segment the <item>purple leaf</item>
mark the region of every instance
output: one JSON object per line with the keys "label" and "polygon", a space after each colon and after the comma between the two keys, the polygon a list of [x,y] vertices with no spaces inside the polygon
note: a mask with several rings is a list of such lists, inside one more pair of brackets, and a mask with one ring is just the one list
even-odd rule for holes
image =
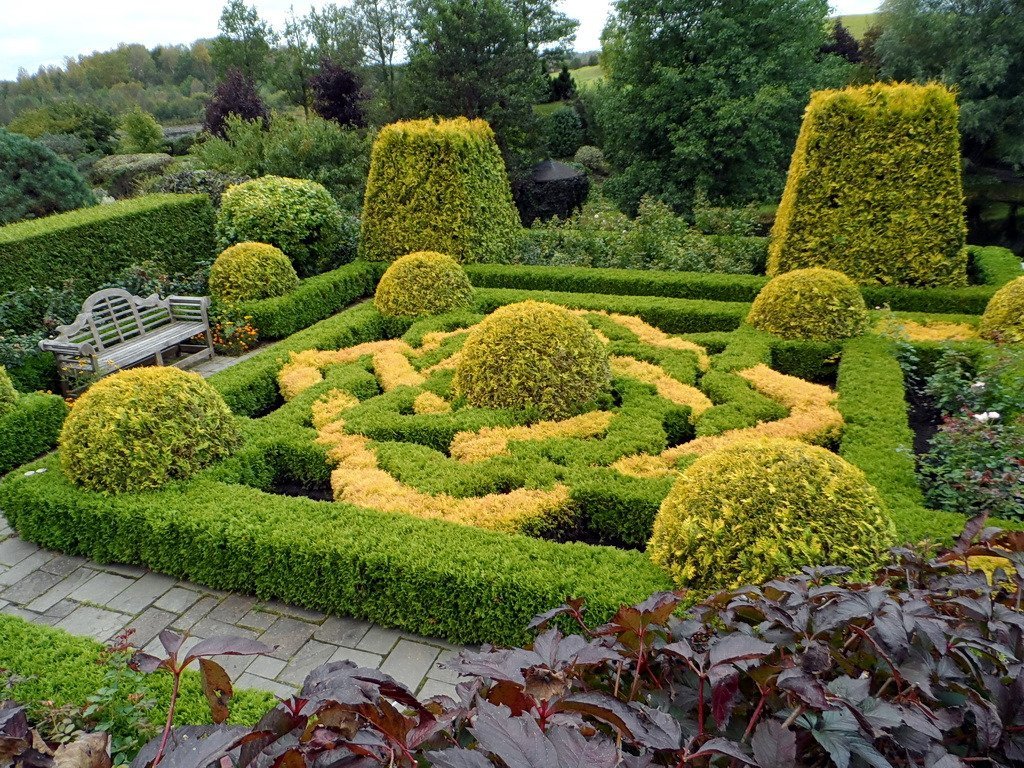
{"label": "purple leaf", "polygon": [[480,752],[461,748],[448,749],[450,750],[428,752],[427,757],[431,765],[435,768],[494,768],[493,763]]}
{"label": "purple leaf", "polygon": [[800,668],[787,669],[778,675],[777,684],[780,689],[790,691],[806,704],[817,710],[825,710],[833,708],[826,698],[825,689],[817,679],[804,673]]}
{"label": "purple leaf", "polygon": [[761,721],[755,729],[751,742],[753,753],[758,765],[762,768],[793,768],[796,764],[796,735],[777,720],[771,719]]}
{"label": "purple leaf", "polygon": [[739,687],[739,673],[733,673],[722,679],[712,687],[712,712],[715,722],[719,729],[723,729],[727,725],[732,713],[733,708],[738,697]]}
{"label": "purple leaf", "polygon": [[185,639],[184,635],[179,635],[168,628],[160,632],[159,637],[162,645],[169,656],[175,656],[180,649]]}
{"label": "purple leaf", "polygon": [[557,768],[614,768],[618,763],[618,750],[611,740],[599,734],[587,740],[576,728],[563,728],[549,729],[548,738],[553,745],[558,756]]}
{"label": "purple leaf", "polygon": [[160,668],[166,666],[165,661],[153,655],[138,651],[131,657],[130,666],[134,669],[146,674],[150,674],[156,671]]}
{"label": "purple leaf", "polygon": [[744,751],[740,745],[727,739],[721,738],[713,738],[702,744],[699,750],[690,756],[691,760],[700,757],[720,754],[740,761],[749,765],[756,765],[754,759]]}
{"label": "purple leaf", "polygon": [[198,658],[204,657],[226,655],[270,655],[275,648],[255,640],[247,638],[230,637],[216,637],[200,641],[189,651],[184,664],[185,665]]}
{"label": "purple leaf", "polygon": [[478,705],[477,714],[474,724],[469,730],[477,740],[480,748],[497,756],[510,768],[548,768],[557,764],[557,754],[553,746],[549,743],[535,720],[529,716],[512,717],[509,708],[502,706],[494,706],[481,699]]}
{"label": "purple leaf", "polygon": [[712,666],[720,665],[761,658],[775,651],[774,645],[750,636],[738,633],[732,633],[720,639],[716,639],[710,647],[709,660]]}

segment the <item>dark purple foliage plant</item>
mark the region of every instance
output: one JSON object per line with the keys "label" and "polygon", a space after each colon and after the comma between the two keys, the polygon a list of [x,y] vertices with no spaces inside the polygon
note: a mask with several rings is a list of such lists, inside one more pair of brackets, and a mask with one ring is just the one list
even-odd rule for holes
{"label": "dark purple foliage plant", "polygon": [[225,74],[224,78],[217,86],[215,92],[206,106],[204,130],[213,135],[223,137],[228,116],[234,115],[249,121],[259,120],[266,124],[269,119],[269,112],[259,93],[254,81],[239,69],[232,66]]}
{"label": "dark purple foliage plant", "polygon": [[340,64],[325,57],[320,64],[319,71],[310,78],[314,110],[323,118],[334,121],[343,126],[364,127],[366,122],[364,109],[365,95],[358,75]]}

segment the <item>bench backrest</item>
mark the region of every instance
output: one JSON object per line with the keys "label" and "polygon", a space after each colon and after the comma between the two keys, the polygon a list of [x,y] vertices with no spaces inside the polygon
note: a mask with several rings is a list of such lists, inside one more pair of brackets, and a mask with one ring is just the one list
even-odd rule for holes
{"label": "bench backrest", "polygon": [[97,292],[88,297],[83,305],[82,311],[71,324],[57,328],[57,340],[65,340],[77,344],[89,342],[99,351],[109,349],[127,341],[141,337],[173,322],[174,318],[168,299],[162,300],[155,294],[145,298],[136,297],[122,289],[106,289]]}

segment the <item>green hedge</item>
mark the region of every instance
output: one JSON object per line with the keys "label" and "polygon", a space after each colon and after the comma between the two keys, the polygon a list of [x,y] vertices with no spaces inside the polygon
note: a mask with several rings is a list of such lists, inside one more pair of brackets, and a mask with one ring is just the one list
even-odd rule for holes
{"label": "green hedge", "polygon": [[244,361],[210,377],[209,381],[224,397],[232,411],[239,415],[256,416],[266,412],[281,402],[276,378],[278,371],[289,358],[289,353],[317,348],[324,349],[338,348],[380,338],[386,333],[384,320],[370,303],[364,303],[338,314],[301,331]]}
{"label": "green hedge", "polygon": [[968,250],[970,258],[968,268],[972,283],[998,288],[1023,274],[1021,258],[1009,249],[997,246],[969,246]]}
{"label": "green hedge", "polygon": [[[215,588],[240,591],[319,610],[355,616],[410,631],[460,642],[521,643],[527,639],[526,625],[534,615],[555,606],[571,595],[584,596],[594,620],[606,619],[623,603],[633,604],[654,592],[671,588],[667,576],[640,552],[581,544],[563,544],[442,522],[276,495],[206,477],[155,492],[112,497],[75,488],[61,474],[54,456],[33,465],[49,467],[48,473],[28,477],[13,475],[0,484],[0,505],[22,537],[57,550],[103,562],[133,563]],[[289,449],[283,429],[277,437],[267,435],[266,466],[255,470],[265,478],[277,473],[269,464]],[[311,436],[298,435],[307,447]]]}
{"label": "green hedge", "polygon": [[13,410],[0,416],[0,475],[5,473],[53,449],[57,442],[68,408],[64,400],[56,395],[35,393],[22,395]]}
{"label": "green hedge", "polygon": [[926,509],[915,471],[914,436],[908,422],[908,406],[905,399],[903,374],[895,355],[894,342],[878,337],[867,336],[846,342],[840,361],[837,388],[839,395],[838,406],[846,422],[839,454],[863,470],[886,501],[903,542],[915,542],[927,539],[950,541],[961,532],[965,519],[962,515]]}
{"label": "green hedge", "polygon": [[215,254],[215,222],[213,209],[206,195],[158,194],[87,208],[43,218],[0,227],[0,285],[5,290],[17,290],[46,285],[58,287],[69,279],[95,290],[125,268],[143,261],[153,261],[171,273],[192,272],[199,263],[211,260]]}
{"label": "green hedge", "polygon": [[[659,296],[676,298],[750,303],[769,279],[762,276],[567,267],[484,265],[467,265],[466,270],[474,286],[489,288],[509,288],[636,296]],[[954,288],[911,288],[880,286],[861,286],[862,293],[869,307],[889,306],[893,310],[939,313],[982,314],[995,289],[989,285]],[[983,255],[977,262],[989,265],[997,263],[993,256]],[[1004,254],[1000,254],[998,260],[1005,270],[1008,262]]]}
{"label": "green hedge", "polygon": [[954,93],[942,84],[876,83],[867,86],[813,92],[803,120],[771,237],[767,270],[770,276],[805,267],[823,267],[841,271],[859,282],[887,285],[934,286],[961,286],[967,283],[966,229],[962,185],[958,109]]}
{"label": "green hedge", "polygon": [[[81,708],[88,703],[87,698],[104,686],[105,667],[100,663],[101,645],[91,639],[73,636],[61,630],[28,622],[16,617],[0,615],[0,668],[14,673],[13,684],[3,692],[3,697],[15,700],[26,706],[31,714],[37,717],[45,716],[49,709],[70,705]],[[184,678],[175,721],[178,725],[211,723],[209,707],[203,694],[199,674],[190,670]],[[228,722],[249,725],[256,723],[265,711],[273,705],[274,697],[268,693],[252,690],[238,690],[230,706],[231,715]],[[143,692],[157,701],[153,719],[162,724],[170,700],[171,677],[164,673],[156,673],[144,678]],[[127,697],[132,691],[124,690],[124,700],[114,702],[115,706],[129,704]],[[43,702],[53,702],[52,707]]]}
{"label": "green hedge", "polygon": [[341,311],[354,301],[371,294],[378,277],[378,269],[365,262],[355,262],[323,274],[303,280],[296,289],[282,296],[254,301],[240,302],[236,307],[241,314],[251,316],[261,339],[268,340],[285,338]]}

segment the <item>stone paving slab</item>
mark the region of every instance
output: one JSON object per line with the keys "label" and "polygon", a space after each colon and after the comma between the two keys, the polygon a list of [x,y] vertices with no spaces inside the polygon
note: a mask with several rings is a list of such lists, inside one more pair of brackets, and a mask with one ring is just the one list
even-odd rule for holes
{"label": "stone paving slab", "polygon": [[228,593],[158,574],[136,566],[106,565],[45,550],[18,538],[0,513],[0,612],[104,642],[126,629],[134,629],[132,643],[152,653],[163,653],[157,636],[165,628],[190,631],[185,649],[204,638],[227,634],[258,639],[277,648],[271,657],[218,657],[239,688],[259,688],[281,696],[291,695],[311,669],[329,661],[350,660],[362,666],[380,668],[425,697],[444,694],[454,697],[458,677],[443,667],[461,649],[441,640],[420,637],[353,618],[330,615],[276,601],[262,601],[252,596]]}

